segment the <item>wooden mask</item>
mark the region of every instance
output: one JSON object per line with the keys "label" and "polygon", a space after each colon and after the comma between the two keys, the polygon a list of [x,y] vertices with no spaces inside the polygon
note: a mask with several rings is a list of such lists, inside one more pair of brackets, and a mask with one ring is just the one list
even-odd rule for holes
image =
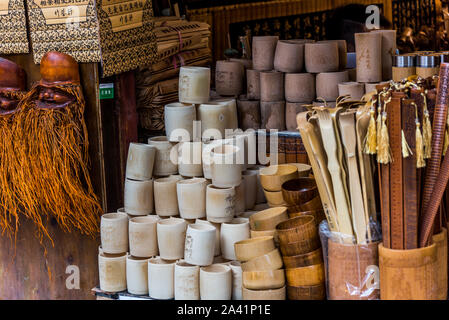
{"label": "wooden mask", "polygon": [[23,94],[26,89],[26,75],[24,70],[19,66],[15,63],[9,60],[0,57],[0,114],[9,114],[14,112]]}

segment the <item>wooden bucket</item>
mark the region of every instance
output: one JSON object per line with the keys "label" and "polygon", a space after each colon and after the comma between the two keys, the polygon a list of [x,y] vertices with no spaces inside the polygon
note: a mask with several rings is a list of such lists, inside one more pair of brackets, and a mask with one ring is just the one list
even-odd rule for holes
{"label": "wooden bucket", "polygon": [[378,251],[377,247],[380,242],[374,242],[364,245],[356,245],[340,244],[328,239],[328,296],[329,300],[370,300],[379,298],[378,279]]}
{"label": "wooden bucket", "polygon": [[437,245],[433,244],[427,247],[417,249],[403,250],[397,250],[384,248],[380,243],[379,249],[380,285],[380,294],[382,300],[434,300],[438,298],[437,281]]}

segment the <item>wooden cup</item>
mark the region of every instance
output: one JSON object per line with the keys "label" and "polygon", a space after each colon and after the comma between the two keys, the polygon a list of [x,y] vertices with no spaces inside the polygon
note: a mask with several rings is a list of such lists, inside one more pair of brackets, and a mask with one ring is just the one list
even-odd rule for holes
{"label": "wooden cup", "polygon": [[242,263],[242,271],[249,271],[276,270],[282,268],[283,264],[281,256],[279,251],[280,250],[276,249],[267,253],[256,257],[246,262]]}
{"label": "wooden cup", "polygon": [[283,72],[301,72],[303,68],[304,60],[304,43],[300,42],[293,41],[287,40],[278,40],[275,52],[274,65],[275,70]]}
{"label": "wooden cup", "polygon": [[251,239],[242,240],[235,243],[234,246],[235,253],[237,260],[242,261],[248,261],[252,259],[266,254],[274,250],[275,250],[274,237],[270,236],[264,236],[266,237],[249,238]]}
{"label": "wooden cup", "polygon": [[249,100],[241,96],[237,101],[237,107],[239,127],[245,131],[248,129],[259,129],[261,124],[260,108],[260,104],[258,100]]}
{"label": "wooden cup", "polygon": [[282,184],[282,194],[285,201],[288,205],[298,205],[303,204],[309,201],[318,196],[318,191],[316,183],[314,178],[304,177],[298,178],[287,181]]}
{"label": "wooden cup", "polygon": [[323,209],[314,210],[310,211],[290,212],[288,211],[291,209],[287,208],[288,212],[290,218],[307,215],[311,215],[316,219],[314,220],[317,227],[320,223],[322,221],[326,219],[326,217]]}
{"label": "wooden cup", "polygon": [[260,73],[260,97],[261,101],[269,102],[284,101],[284,78],[282,72],[274,71],[264,71]]}
{"label": "wooden cup", "polygon": [[279,38],[278,36],[254,36],[252,39],[252,51],[253,65],[253,69],[261,71],[268,70],[272,70],[274,66],[274,58],[276,46]]}
{"label": "wooden cup", "polygon": [[382,33],[368,32],[366,33],[354,33],[355,39],[357,70],[357,82],[378,82],[382,81]]}
{"label": "wooden cup", "polygon": [[314,251],[303,254],[294,256],[283,256],[283,261],[286,269],[294,268],[310,266],[311,265],[323,263],[323,260],[322,249],[321,248],[314,250]]}
{"label": "wooden cup", "polygon": [[243,90],[244,66],[240,62],[220,60],[216,62],[215,80],[216,92],[221,96],[233,96],[240,95]]}
{"label": "wooden cup", "polygon": [[312,265],[310,266],[302,267],[286,269],[286,276],[288,285],[293,286],[307,286],[318,285],[324,282],[325,277],[324,270],[324,262],[319,264]]}
{"label": "wooden cup", "polygon": [[287,243],[300,241],[314,238],[318,236],[318,231],[313,216],[308,215],[299,217],[291,218],[283,222],[279,223],[276,227],[277,232],[279,239],[280,243]]}
{"label": "wooden cup", "polygon": [[294,256],[304,254],[315,250],[319,248],[320,246],[320,241],[318,237],[317,237],[309,239],[295,242],[286,243],[280,242],[280,246],[281,252],[283,256]]}
{"label": "wooden cup", "polygon": [[250,216],[249,219],[249,223],[252,230],[263,231],[268,230],[272,230],[276,228],[277,224],[288,219],[287,209],[284,207],[277,207],[275,208],[270,208],[259,212]]}
{"label": "wooden cup", "polygon": [[370,300],[379,298],[379,291],[376,287],[378,281],[376,272],[378,264],[378,251],[377,249],[379,242],[374,242],[363,245],[353,245],[336,243],[330,239],[328,241],[328,273],[329,299],[334,300]]}
{"label": "wooden cup", "polygon": [[339,92],[338,85],[339,83],[348,82],[349,78],[347,71],[341,71],[339,72],[333,72],[321,73],[316,76],[316,96],[323,99],[327,101],[335,101],[339,96]]}
{"label": "wooden cup", "polygon": [[315,98],[315,91],[316,93],[315,84],[315,75],[308,73],[286,73],[285,76],[285,97],[286,101],[291,102],[296,102],[311,103]]}
{"label": "wooden cup", "polygon": [[325,300],[326,296],[326,289],[324,283],[319,284],[311,286],[287,286],[287,296],[289,300]]}
{"label": "wooden cup", "polygon": [[333,72],[339,70],[339,53],[338,44],[335,42],[318,42],[316,43],[306,43],[304,52],[305,60],[305,68],[308,73]]}
{"label": "wooden cup", "polygon": [[388,249],[379,243],[380,294],[381,300],[434,300],[438,299],[437,269],[437,248],[436,243],[423,248],[406,250],[400,250]]}

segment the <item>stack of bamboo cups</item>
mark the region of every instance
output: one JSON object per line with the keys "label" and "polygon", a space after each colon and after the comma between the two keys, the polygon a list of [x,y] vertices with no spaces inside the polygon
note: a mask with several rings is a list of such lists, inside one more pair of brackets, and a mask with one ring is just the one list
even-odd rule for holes
{"label": "stack of bamboo cups", "polygon": [[274,240],[273,236],[264,236],[236,242],[234,246],[237,259],[241,261],[242,275],[242,294],[243,300],[285,300],[286,295],[285,282],[285,274],[283,268],[282,260],[279,251],[275,246]]}
{"label": "stack of bamboo cups", "polygon": [[[259,169],[260,181],[264,191],[265,196],[270,207],[282,206],[286,205],[282,195],[282,184],[287,181],[294,179],[298,177],[298,167],[293,165],[287,164],[282,164],[278,165],[273,165]],[[307,173],[301,173],[309,175],[308,174],[310,171],[310,167]]]}
{"label": "stack of bamboo cups", "polygon": [[291,218],[276,225],[276,229],[280,244],[284,264],[286,269],[287,287],[287,295],[290,300],[325,300],[325,283],[324,264],[318,232],[314,217],[309,215]]}

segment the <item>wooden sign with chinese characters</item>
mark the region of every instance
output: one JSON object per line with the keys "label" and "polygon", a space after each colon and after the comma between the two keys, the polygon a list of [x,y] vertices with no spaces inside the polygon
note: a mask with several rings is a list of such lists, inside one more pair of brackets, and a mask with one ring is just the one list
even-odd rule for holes
{"label": "wooden sign with chinese characters", "polygon": [[47,24],[63,24],[80,22],[84,22],[87,20],[86,16],[89,0],[33,0],[36,5],[40,8]]}
{"label": "wooden sign with chinese characters", "polygon": [[157,46],[154,31],[152,0],[26,0],[28,5],[30,32],[32,41],[34,62],[39,65],[42,56],[49,51],[59,51],[70,55],[80,62],[101,62],[102,70],[102,76],[106,77],[132,70],[153,63],[157,57]]}
{"label": "wooden sign with chinese characters", "polygon": [[117,32],[137,28],[142,26],[143,11],[145,0],[133,0],[129,1],[123,0],[107,0],[103,1],[102,8],[107,14],[110,20],[112,27],[112,32]]}
{"label": "wooden sign with chinese characters", "polygon": [[26,18],[25,11],[24,0],[0,0],[0,54],[8,54],[29,53],[29,45],[27,35]]}

